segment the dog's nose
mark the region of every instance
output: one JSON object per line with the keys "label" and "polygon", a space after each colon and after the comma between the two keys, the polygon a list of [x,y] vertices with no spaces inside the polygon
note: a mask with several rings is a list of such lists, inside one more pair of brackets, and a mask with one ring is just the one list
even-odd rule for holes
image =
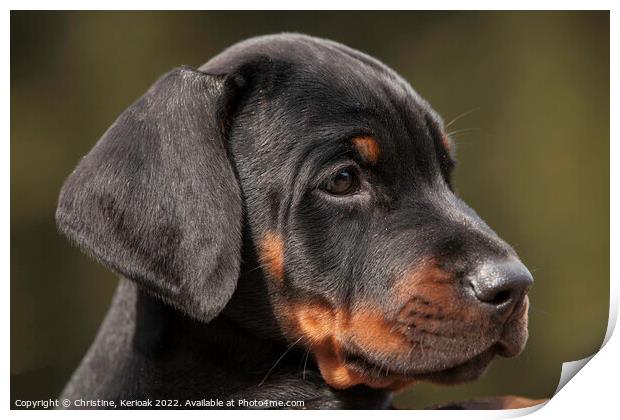
{"label": "dog's nose", "polygon": [[480,303],[502,315],[511,312],[517,303],[521,301],[533,283],[533,279],[531,273],[519,260],[512,259],[507,261],[495,262],[486,262],[482,264],[476,272],[469,276],[469,281],[475,297]]}

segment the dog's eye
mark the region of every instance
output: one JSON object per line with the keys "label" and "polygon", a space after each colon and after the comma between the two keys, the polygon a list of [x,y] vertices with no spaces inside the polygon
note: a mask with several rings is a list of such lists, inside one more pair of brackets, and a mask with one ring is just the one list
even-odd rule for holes
{"label": "dog's eye", "polygon": [[355,192],[358,186],[358,181],[355,172],[351,167],[337,172],[332,175],[323,186],[323,189],[333,195],[346,195]]}

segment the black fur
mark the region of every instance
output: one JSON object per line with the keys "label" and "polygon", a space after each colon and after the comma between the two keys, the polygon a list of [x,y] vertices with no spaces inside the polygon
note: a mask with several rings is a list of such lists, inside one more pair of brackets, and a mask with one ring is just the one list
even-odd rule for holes
{"label": "black fur", "polygon": [[[387,408],[392,397],[388,386],[377,386],[383,366],[387,377],[453,382],[477,378],[495,354],[514,355],[523,348],[526,328],[512,314],[525,305],[529,274],[511,249],[451,191],[450,174],[454,164],[451,145],[444,138],[442,121],[424,100],[392,70],[376,60],[337,43],[301,35],[287,34],[255,38],[235,45],[196,70],[181,67],[162,77],[146,94],[122,114],[67,180],[60,196],[57,215],[59,229],[86,251],[123,278],[96,340],[61,397],[111,400],[155,398],[185,401],[207,398],[236,399],[304,400],[306,408]],[[346,386],[325,376],[314,340],[295,329],[287,317],[299,302],[317,302],[347,316],[376,308],[405,342],[430,348],[420,353],[399,354],[365,346],[358,333],[341,331],[335,336],[343,353],[352,359],[350,369],[373,378]],[[429,261],[451,278],[442,298],[430,299],[420,285],[411,296],[395,296],[411,272],[422,272]],[[360,183],[356,193],[341,197],[325,192],[325,181],[341,168],[354,168]],[[260,244],[269,233],[282,240],[282,279],[270,271]],[[379,143],[380,158],[372,164],[364,160],[350,139],[369,135]],[[464,308],[458,315],[451,306]]]}
{"label": "black fur", "polygon": [[226,155],[223,134],[216,117],[219,107],[223,106],[224,79],[185,68],[179,68],[162,77],[147,93],[121,115],[88,155],[84,157],[61,191],[57,213],[58,227],[81,247],[122,276],[134,280],[143,288],[193,317],[206,322],[220,312],[234,291],[239,271],[242,213],[239,187],[232,167]]}

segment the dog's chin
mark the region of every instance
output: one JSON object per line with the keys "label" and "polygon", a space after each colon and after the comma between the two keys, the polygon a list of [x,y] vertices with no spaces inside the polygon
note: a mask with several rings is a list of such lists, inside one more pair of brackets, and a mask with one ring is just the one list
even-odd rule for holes
{"label": "dog's chin", "polygon": [[328,364],[319,359],[319,366],[326,381],[333,387],[341,389],[356,385],[363,384],[372,388],[386,389],[393,391],[400,391],[419,382],[428,382],[448,385],[473,381],[483,375],[495,356],[514,357],[523,350],[527,336],[527,329],[516,327],[508,328],[500,340],[481,352],[467,360],[445,365],[441,368],[424,368],[409,369],[405,366],[392,367],[390,363],[379,363],[370,358],[360,354],[344,351],[341,356],[342,357],[337,370],[329,369]]}
{"label": "dog's chin", "polygon": [[475,380],[483,374],[495,356],[500,350],[498,346],[494,345],[488,349],[466,361],[446,368],[423,370],[418,369],[409,371],[405,369],[393,368],[375,363],[362,356],[354,354],[347,354],[345,367],[360,379],[359,382],[374,388],[383,388],[395,391],[401,390],[418,382],[429,382],[441,384],[455,384]]}

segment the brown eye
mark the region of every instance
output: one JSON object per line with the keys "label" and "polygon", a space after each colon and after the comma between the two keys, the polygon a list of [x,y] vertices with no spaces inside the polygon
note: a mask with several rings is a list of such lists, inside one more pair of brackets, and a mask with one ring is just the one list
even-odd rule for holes
{"label": "brown eye", "polygon": [[355,191],[357,187],[357,179],[355,175],[353,170],[349,169],[345,169],[340,171],[339,171],[331,176],[324,186],[323,189],[331,194],[336,195],[344,195],[349,194]]}

